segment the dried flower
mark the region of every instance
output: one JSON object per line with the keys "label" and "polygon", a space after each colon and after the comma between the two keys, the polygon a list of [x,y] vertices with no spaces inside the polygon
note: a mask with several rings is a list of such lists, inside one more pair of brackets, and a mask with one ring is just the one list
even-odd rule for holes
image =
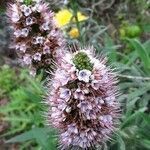
{"label": "dried flower", "polygon": [[61,32],[60,31],[56,26],[53,13],[48,9],[48,4],[40,0],[36,1],[37,0],[20,0],[13,4],[10,4],[8,8],[8,13],[9,19],[14,31],[14,44],[18,53],[20,60],[23,65],[27,65],[33,73],[30,74],[34,74],[40,69],[47,69],[51,68],[52,62],[51,60],[60,61],[61,55],[62,57],[63,50],[65,46],[65,42]]}
{"label": "dried flower", "polygon": [[89,47],[90,48],[80,48],[75,52],[71,49],[72,53],[68,53],[64,55],[62,63],[58,67],[55,73],[50,85],[52,86],[46,102],[50,107],[47,113],[48,119],[48,124],[51,125],[59,130],[60,144],[62,150],[71,149],[77,150],[78,149],[83,149],[87,150],[91,148],[95,148],[97,145],[101,145],[108,140],[114,131],[118,122],[118,118],[120,115],[120,106],[117,100],[118,93],[119,93],[116,85],[117,81],[115,75],[110,68],[106,66],[106,59],[101,56],[99,58],[95,56],[95,52],[93,48]]}

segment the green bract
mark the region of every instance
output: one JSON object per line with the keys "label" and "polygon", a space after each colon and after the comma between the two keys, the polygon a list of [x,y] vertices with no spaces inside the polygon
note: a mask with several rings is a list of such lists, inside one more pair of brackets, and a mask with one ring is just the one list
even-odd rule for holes
{"label": "green bract", "polygon": [[24,0],[24,2],[26,5],[30,5],[32,2],[32,0]]}
{"label": "green bract", "polygon": [[82,70],[84,69],[92,71],[93,67],[93,63],[91,63],[90,59],[87,55],[87,54],[83,52],[78,52],[80,53],[77,53],[73,59],[73,63],[74,63],[77,69]]}

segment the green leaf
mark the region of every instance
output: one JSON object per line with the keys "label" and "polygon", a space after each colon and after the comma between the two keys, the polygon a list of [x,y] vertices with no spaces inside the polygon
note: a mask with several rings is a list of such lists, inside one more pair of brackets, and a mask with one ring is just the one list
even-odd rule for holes
{"label": "green leaf", "polygon": [[47,128],[35,128],[31,129],[31,130],[21,134],[17,136],[12,138],[13,139],[8,140],[7,143],[18,143],[18,142],[20,143],[25,142],[31,140],[36,140],[37,143],[42,146],[44,150],[49,150],[50,148],[50,144],[51,146],[51,150],[56,149],[56,143],[54,137],[55,133],[54,130],[51,130]]}
{"label": "green leaf", "polygon": [[121,128],[122,129],[123,129],[132,125],[136,119],[138,116],[139,118],[139,115],[143,113],[147,108],[145,107],[140,109],[130,116],[122,123]]}
{"label": "green leaf", "polygon": [[117,135],[117,139],[118,143],[117,144],[118,150],[126,150],[126,147],[124,141],[120,135]]}
{"label": "green leaf", "polygon": [[150,140],[144,139],[140,141],[141,145],[143,145],[145,148],[150,149]]}
{"label": "green leaf", "polygon": [[132,39],[126,38],[127,41],[130,42],[130,43],[135,49],[138,53],[138,54],[142,61],[146,69],[148,69],[146,68],[150,69],[150,58],[147,51],[140,41],[139,41],[136,39]]}
{"label": "green leaf", "polygon": [[114,47],[114,43],[111,37],[109,36],[107,35],[109,34],[105,34],[104,40],[105,48],[106,49],[108,50],[110,60],[113,62],[116,61],[117,57],[116,48]]}

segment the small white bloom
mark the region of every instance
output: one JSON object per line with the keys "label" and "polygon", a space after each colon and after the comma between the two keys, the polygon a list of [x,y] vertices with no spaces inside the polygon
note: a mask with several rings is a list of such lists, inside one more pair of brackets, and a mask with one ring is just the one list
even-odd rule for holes
{"label": "small white bloom", "polygon": [[38,52],[33,55],[33,59],[36,61],[41,61],[41,54]]}
{"label": "small white bloom", "polygon": [[31,64],[32,60],[30,55],[28,54],[26,54],[23,58],[23,62],[27,65]]}
{"label": "small white bloom", "polygon": [[68,114],[69,113],[71,112],[71,107],[68,106],[65,110]]}
{"label": "small white bloom", "polygon": [[16,50],[17,50],[21,51],[25,53],[27,48],[26,45],[27,44],[17,44],[16,46]]}
{"label": "small white bloom", "polygon": [[18,15],[16,12],[13,12],[12,17],[11,19],[13,23],[17,23],[20,19],[19,13]]}
{"label": "small white bloom", "polygon": [[84,69],[80,71],[79,71],[78,75],[78,79],[81,81],[83,81],[87,83],[89,82],[91,74],[91,71]]}
{"label": "small white bloom", "polygon": [[46,30],[50,30],[49,23],[45,23],[43,24],[42,24],[41,28],[46,31]]}
{"label": "small white bloom", "polygon": [[32,12],[32,10],[28,7],[24,5],[22,5],[22,11],[26,17],[29,16]]}
{"label": "small white bloom", "polygon": [[43,44],[44,42],[44,38],[40,36],[39,36],[35,38],[34,44]]}
{"label": "small white bloom", "polygon": [[23,37],[27,37],[29,33],[29,29],[25,28],[23,30],[22,28],[21,34]]}
{"label": "small white bloom", "polygon": [[32,25],[34,23],[32,18],[31,17],[27,17],[29,18],[26,18],[26,25]]}
{"label": "small white bloom", "polygon": [[65,99],[67,101],[70,99],[71,95],[71,91],[68,89],[61,88],[60,91],[60,98]]}
{"label": "small white bloom", "polygon": [[21,36],[21,30],[16,30],[14,33],[14,34],[17,38]]}

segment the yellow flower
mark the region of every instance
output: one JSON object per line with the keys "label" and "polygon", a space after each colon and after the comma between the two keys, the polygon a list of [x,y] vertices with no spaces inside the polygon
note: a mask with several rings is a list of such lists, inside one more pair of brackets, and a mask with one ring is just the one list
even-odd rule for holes
{"label": "yellow flower", "polygon": [[88,17],[84,15],[80,12],[77,13],[78,21],[83,21],[87,19],[88,19]]}
{"label": "yellow flower", "polygon": [[[70,10],[66,9],[63,9],[61,10],[55,14],[55,19],[58,26],[58,27],[62,27],[70,23],[71,19],[72,21],[73,14]],[[80,12],[77,13],[78,21],[83,21],[87,19],[88,17],[85,16]],[[73,22],[75,22],[75,20],[73,17]]]}
{"label": "yellow flower", "polygon": [[69,33],[70,37],[73,38],[78,38],[79,36],[79,30],[76,28],[72,28]]}
{"label": "yellow flower", "polygon": [[67,9],[64,9],[60,10],[57,14],[56,12],[55,18],[56,22],[58,26],[58,27],[62,27],[68,24],[69,24],[70,21],[72,17],[72,13],[68,10]]}

